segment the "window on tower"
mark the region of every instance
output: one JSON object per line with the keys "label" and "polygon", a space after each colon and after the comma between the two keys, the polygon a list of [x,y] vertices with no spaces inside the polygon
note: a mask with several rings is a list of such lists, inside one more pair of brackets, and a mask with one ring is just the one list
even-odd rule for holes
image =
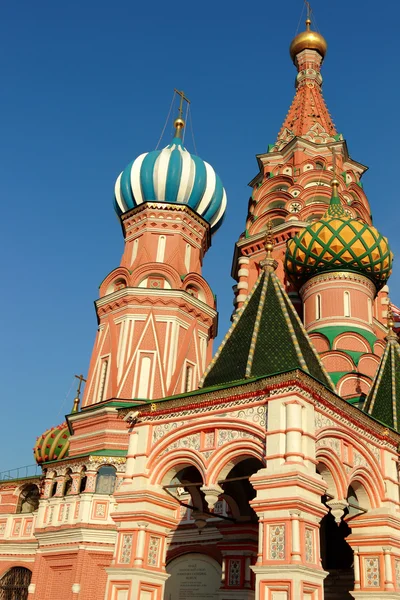
{"label": "window on tower", "polygon": [[316,320],[320,320],[321,318],[321,307],[322,309],[321,302],[321,298],[320,294],[317,294],[316,299]]}
{"label": "window on tower", "polygon": [[345,291],[344,294],[344,315],[345,317],[349,317],[351,316],[350,309],[350,293],[347,291]]}

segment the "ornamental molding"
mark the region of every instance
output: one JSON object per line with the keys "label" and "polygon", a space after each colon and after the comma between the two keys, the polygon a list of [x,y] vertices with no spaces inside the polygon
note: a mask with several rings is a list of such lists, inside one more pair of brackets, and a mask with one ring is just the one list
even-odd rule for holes
{"label": "ornamental molding", "polygon": [[71,474],[80,474],[84,466],[88,471],[96,469],[101,465],[113,465],[119,473],[125,472],[126,466],[126,457],[116,456],[102,456],[93,455],[75,460],[72,456],[70,461],[63,461],[62,465],[43,465],[48,469],[48,473],[54,473],[54,475],[50,478],[47,474],[46,479],[54,479],[58,477],[66,477],[67,471],[71,471]]}
{"label": "ornamental molding", "polygon": [[[236,419],[239,421],[247,421],[248,423],[257,425],[265,429],[267,421],[267,407],[265,404],[254,407],[251,406],[244,409],[233,411],[223,415],[219,415],[220,418],[225,417],[229,418],[230,423]],[[193,425],[193,420],[181,420],[172,422],[162,423],[154,427],[153,432],[152,440],[154,444],[173,432],[177,432],[185,426],[189,424]],[[186,411],[180,416],[188,416],[201,413],[209,412],[214,408],[207,406],[202,410],[194,409]],[[237,406],[237,402],[233,402],[221,405],[217,408],[228,409]],[[224,422],[219,425],[213,425],[213,429],[217,429],[220,431],[228,428]],[[206,424],[202,423],[199,426],[202,430],[206,428]],[[248,399],[243,399],[238,403],[248,403]],[[261,396],[253,399],[259,401],[265,398]],[[168,447],[168,449],[175,447],[174,444]],[[141,419],[142,422],[146,420],[146,417]],[[189,437],[196,434],[189,434]]]}
{"label": "ornamental molding", "polygon": [[[370,426],[371,424],[370,419],[360,411],[356,409],[359,413],[359,419],[353,420],[350,414],[347,414],[343,411],[338,412],[334,407],[330,407],[317,401],[315,405],[316,410],[314,417],[314,422],[316,433],[327,427],[337,428],[339,423],[343,426],[342,431],[349,430],[356,433],[356,437],[360,439],[360,429],[362,432],[363,437],[379,445],[392,451],[396,448],[399,442],[389,439],[385,440],[383,436],[389,435],[389,430],[383,430],[381,435],[374,433]],[[374,447],[378,449],[374,444],[366,444],[369,448]],[[322,438],[316,442],[321,441],[326,438]]]}
{"label": "ornamental molding", "polygon": [[327,281],[341,281],[345,282],[349,281],[358,283],[368,288],[371,293],[376,294],[376,288],[372,281],[365,276],[359,274],[354,272],[344,271],[333,271],[331,272],[327,272],[314,276],[300,288],[299,292],[302,297],[309,289]]}

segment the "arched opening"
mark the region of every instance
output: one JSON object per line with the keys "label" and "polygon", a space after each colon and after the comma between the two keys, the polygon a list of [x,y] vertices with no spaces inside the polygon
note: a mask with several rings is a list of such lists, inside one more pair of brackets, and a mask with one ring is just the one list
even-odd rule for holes
{"label": "arched opening", "polygon": [[0,580],[0,600],[27,600],[28,596],[28,588],[32,577],[32,573],[29,569],[22,567],[12,567]]}
{"label": "arched opening", "polygon": [[55,496],[57,490],[57,486],[58,484],[57,480],[54,480],[51,485],[49,493],[49,498],[51,498]]}
{"label": "arched opening", "polygon": [[79,484],[79,493],[83,493],[85,491],[87,482],[86,469],[84,466],[81,472],[81,476]]}
{"label": "arched opening", "polygon": [[27,513],[36,511],[38,509],[40,497],[40,492],[38,486],[34,484],[28,484],[22,488],[19,498],[17,508],[17,513]]}
{"label": "arched opening", "polygon": [[116,471],[115,467],[109,465],[105,465],[100,467],[97,473],[96,480],[96,485],[95,492],[99,494],[111,494],[114,492],[116,479]]}
{"label": "arched opening", "polygon": [[[322,568],[329,573],[324,582],[324,594],[326,598],[345,600],[351,600],[353,596],[349,593],[354,589],[354,572],[353,565],[354,561],[353,550],[346,540],[351,533],[351,529],[348,522],[348,517],[359,513],[363,509],[357,508],[358,502],[353,489],[350,485],[347,494],[346,502],[342,504],[343,512],[340,517],[340,510],[333,515],[331,510],[338,505],[333,504],[333,499],[332,495],[326,495],[322,497],[322,501],[329,510],[320,522],[320,547]],[[356,512],[350,513],[355,510],[352,506],[356,507]]]}
{"label": "arched opening", "polygon": [[63,496],[66,496],[70,494],[71,492],[72,486],[73,480],[72,482],[71,471],[69,468],[68,471],[66,473],[64,484]]}

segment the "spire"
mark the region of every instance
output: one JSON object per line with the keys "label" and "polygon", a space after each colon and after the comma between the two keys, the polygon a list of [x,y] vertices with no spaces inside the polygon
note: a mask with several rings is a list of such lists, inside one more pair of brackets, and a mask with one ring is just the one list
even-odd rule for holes
{"label": "spire", "polygon": [[364,409],[368,414],[396,430],[400,432],[400,345],[396,334],[393,329],[394,325],[393,314],[389,303],[388,307],[387,322],[388,329],[387,338],[387,344],[383,355],[371,389],[368,395]]}
{"label": "spire", "polygon": [[342,205],[339,195],[339,182],[336,176],[336,155],[334,149],[332,149],[333,161],[332,159],[333,169],[333,176],[331,182],[331,190],[332,188],[330,203],[322,219],[332,218],[336,217],[349,219],[349,217]]}
{"label": "spire", "polygon": [[200,387],[220,385],[251,378],[268,376],[300,369],[309,374],[330,389],[334,388],[296,312],[275,271],[277,263],[272,257],[273,244],[270,227],[267,231],[265,244],[267,256],[260,264],[262,271],[252,290],[243,305],[205,373]]}
{"label": "spire", "polygon": [[311,30],[311,11],[308,4],[308,16],[306,22],[306,30],[295,37],[290,46],[290,52],[293,60],[298,70],[298,74],[296,78],[296,94],[280,131],[273,150],[279,150],[295,137],[301,137],[316,143],[324,143],[336,141],[333,136],[337,136],[337,132],[322,95],[322,79],[320,68],[328,46],[323,36],[316,32]]}

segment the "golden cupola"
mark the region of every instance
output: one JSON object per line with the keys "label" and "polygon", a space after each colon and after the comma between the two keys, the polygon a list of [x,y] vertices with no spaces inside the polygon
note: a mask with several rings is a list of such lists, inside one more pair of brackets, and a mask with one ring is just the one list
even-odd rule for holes
{"label": "golden cupola", "polygon": [[298,34],[292,41],[290,47],[290,54],[294,63],[297,55],[304,50],[316,50],[321,55],[322,59],[324,58],[327,50],[327,43],[324,37],[316,31],[311,31],[311,19],[308,17],[306,21],[306,30]]}

